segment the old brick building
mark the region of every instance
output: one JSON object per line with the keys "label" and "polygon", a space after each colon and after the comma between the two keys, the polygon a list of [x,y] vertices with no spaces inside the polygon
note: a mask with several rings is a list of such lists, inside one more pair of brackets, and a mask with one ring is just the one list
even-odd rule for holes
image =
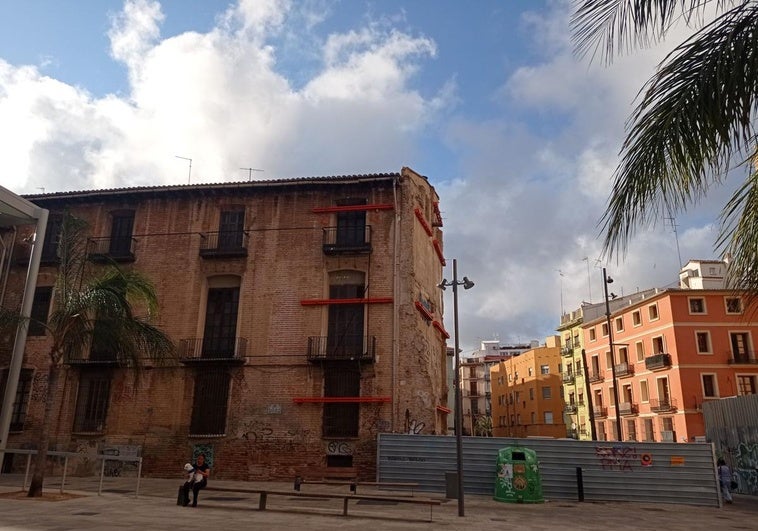
{"label": "old brick building", "polygon": [[[173,475],[198,447],[211,453],[215,477],[243,479],[289,478],[302,465],[356,466],[365,478],[373,474],[377,432],[447,433],[445,341],[440,283],[444,262],[438,197],[426,178],[405,167],[399,173],[199,185],[146,187],[43,194],[26,198],[51,211],[32,315],[45,320],[57,269],[55,237],[64,210],[90,222],[89,255],[94,269],[111,260],[145,273],[157,287],[161,308],[159,324],[177,344],[177,359],[167,365],[149,367],[138,376],[102,352],[91,351],[86,359],[68,359],[52,438],[56,449],[97,451],[108,445],[139,447],[147,475]],[[43,414],[48,340],[43,327],[32,327],[27,340],[9,447],[32,445]],[[4,235],[14,249],[3,305],[18,308],[29,249],[24,228]],[[7,342],[0,351],[0,369],[8,367],[10,350]]]}

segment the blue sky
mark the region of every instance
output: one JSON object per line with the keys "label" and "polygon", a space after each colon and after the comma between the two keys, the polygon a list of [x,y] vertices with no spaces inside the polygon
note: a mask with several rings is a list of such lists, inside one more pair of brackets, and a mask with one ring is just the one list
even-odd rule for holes
{"label": "blue sky", "polygon": [[[461,296],[461,344],[470,351],[482,340],[524,341],[552,334],[563,305],[566,312],[601,293],[598,230],[624,130],[636,93],[672,45],[666,43],[619,59],[609,68],[575,56],[569,42],[569,1],[461,1],[245,0],[82,0],[72,2],[33,0],[0,3],[0,145],[4,162],[0,183],[19,193],[187,182],[187,163],[174,155],[193,158],[192,182],[219,182],[248,178],[242,167],[263,168],[260,179],[396,171],[406,165],[427,176],[440,194],[445,227],[445,255],[458,258],[459,270],[478,284]],[[625,292],[673,283],[679,268],[672,228],[662,223],[640,230],[625,258],[606,265],[617,280],[614,289]],[[712,258],[718,212],[727,192],[718,190],[708,200],[676,218],[682,258]],[[673,32],[672,44],[688,33],[685,27]]]}

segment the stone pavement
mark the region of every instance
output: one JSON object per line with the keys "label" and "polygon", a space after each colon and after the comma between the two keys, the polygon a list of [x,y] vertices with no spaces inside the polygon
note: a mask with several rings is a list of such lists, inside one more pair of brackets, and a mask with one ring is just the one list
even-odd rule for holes
{"label": "stone pavement", "polygon": [[[416,496],[442,499],[443,504],[433,508],[433,521],[429,522],[429,507],[406,504],[377,505],[358,501],[350,501],[349,517],[342,517],[342,500],[308,500],[284,496],[269,496],[266,511],[257,511],[258,496],[253,494],[202,491],[198,508],[175,506],[176,495],[181,479],[141,479],[139,498],[135,498],[136,478],[105,478],[102,495],[98,496],[98,480],[90,478],[68,478],[64,492],[82,494],[79,498],[57,501],[0,498],[0,530],[103,530],[120,529],[161,530],[165,529],[215,531],[231,529],[292,530],[421,530],[443,528],[453,530],[501,529],[550,530],[560,528],[567,530],[627,530],[650,529],[671,531],[701,529],[758,529],[758,497],[735,496],[735,504],[723,508],[657,504],[619,503],[581,503],[563,500],[550,501],[537,505],[517,505],[497,502],[486,496],[467,495],[465,499],[465,517],[458,517],[457,500],[444,500],[439,494],[415,493]],[[281,491],[293,490],[293,483],[213,481],[214,486],[236,488],[265,488]],[[0,474],[0,493],[20,490],[24,476]],[[303,485],[302,492],[347,492],[347,487]],[[45,491],[51,493],[59,490],[60,478],[48,478]],[[377,492],[361,487],[359,494]],[[408,492],[394,492],[399,496],[408,496]]]}

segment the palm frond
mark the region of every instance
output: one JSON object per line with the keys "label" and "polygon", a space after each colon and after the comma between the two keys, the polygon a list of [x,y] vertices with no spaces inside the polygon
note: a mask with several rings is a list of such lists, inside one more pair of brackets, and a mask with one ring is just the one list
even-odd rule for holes
{"label": "palm frond", "polygon": [[727,0],[581,0],[573,2],[576,6],[571,19],[572,39],[576,53],[580,56],[599,56],[604,63],[611,63],[615,54],[622,53],[658,42],[666,35],[675,20],[681,19],[688,25],[697,20],[708,4],[716,3],[718,10],[736,2]]}
{"label": "palm frond", "polygon": [[758,171],[754,167],[750,174],[743,184],[734,194],[722,211],[722,228],[717,245],[721,248],[723,255],[731,257],[727,277],[728,286],[735,289],[746,289],[754,299],[758,298],[758,236],[758,216],[754,213],[758,212]]}
{"label": "palm frond", "polygon": [[637,227],[646,225],[667,209],[676,212],[701,198],[711,185],[720,182],[730,168],[735,154],[748,150],[754,137],[752,113],[758,97],[758,48],[754,39],[758,29],[758,5],[742,3],[718,18],[676,49],[664,62],[663,66],[645,88],[643,98],[630,121],[631,127],[622,149],[622,160],[616,172],[610,201],[601,223],[606,233],[604,249],[611,254],[617,249],[624,249]]}

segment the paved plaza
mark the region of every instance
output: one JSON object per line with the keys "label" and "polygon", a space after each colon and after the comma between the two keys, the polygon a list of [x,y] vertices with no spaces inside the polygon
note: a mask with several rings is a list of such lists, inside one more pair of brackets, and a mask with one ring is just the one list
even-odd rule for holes
{"label": "paved plaza", "polygon": [[[632,503],[582,503],[564,500],[549,501],[538,505],[519,505],[496,502],[489,497],[469,495],[465,498],[465,516],[459,518],[457,500],[445,500],[440,494],[416,493],[415,496],[440,499],[442,504],[433,508],[431,523],[429,507],[406,504],[392,504],[363,501],[350,501],[349,516],[342,516],[342,501],[307,499],[285,496],[269,496],[266,511],[258,511],[258,496],[254,494],[202,491],[198,508],[180,507],[175,504],[177,489],[181,480],[141,479],[139,496],[135,498],[136,478],[107,478],[101,495],[97,494],[99,485],[96,479],[68,478],[65,491],[82,497],[57,501],[0,498],[0,530],[65,530],[156,529],[219,531],[228,529],[295,530],[366,530],[461,529],[592,530],[664,529],[668,531],[701,529],[738,530],[758,530],[758,497],[736,496],[735,503],[724,508]],[[292,483],[213,481],[213,486],[233,488],[264,488],[280,491],[294,490]],[[0,479],[0,494],[20,490],[24,476],[2,475]],[[345,492],[347,487],[305,485],[302,492]],[[46,484],[46,493],[59,492],[60,478],[51,478]],[[362,487],[360,495],[375,492]],[[409,496],[408,492],[396,492],[397,496]]]}

